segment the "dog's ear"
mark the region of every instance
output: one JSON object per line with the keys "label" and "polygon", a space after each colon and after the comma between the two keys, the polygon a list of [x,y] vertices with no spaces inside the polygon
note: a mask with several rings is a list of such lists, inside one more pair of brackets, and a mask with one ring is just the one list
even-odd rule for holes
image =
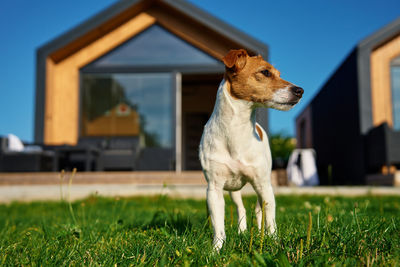
{"label": "dog's ear", "polygon": [[238,72],[242,69],[243,69],[246,64],[247,60],[248,53],[244,49],[241,49],[237,50],[230,50],[226,56],[222,58],[223,63],[224,63],[227,68],[233,70],[234,72]]}

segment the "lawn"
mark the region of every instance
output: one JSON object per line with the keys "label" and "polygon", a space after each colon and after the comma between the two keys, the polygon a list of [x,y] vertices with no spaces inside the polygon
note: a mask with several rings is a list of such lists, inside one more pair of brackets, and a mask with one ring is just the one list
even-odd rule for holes
{"label": "lawn", "polygon": [[303,196],[277,196],[277,222],[279,234],[277,238],[263,237],[256,229],[254,210],[255,197],[245,198],[245,204],[248,209],[248,225],[250,230],[241,235],[237,234],[235,209],[230,199],[226,201],[226,218],[227,240],[220,253],[215,253],[212,248],[212,232],[208,223],[205,200],[189,200],[171,199],[164,196],[133,198],[104,198],[93,196],[84,200],[75,202],[70,205],[66,202],[50,202],[14,203],[0,206],[0,265],[58,266],[65,265],[135,265],[152,266],[175,265],[187,266],[256,265],[278,266],[327,265],[366,266],[400,266],[400,197],[360,197],[354,198]]}

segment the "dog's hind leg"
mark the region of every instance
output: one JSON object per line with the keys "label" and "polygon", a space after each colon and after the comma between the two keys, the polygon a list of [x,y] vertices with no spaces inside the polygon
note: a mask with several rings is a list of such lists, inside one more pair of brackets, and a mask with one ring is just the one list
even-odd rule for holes
{"label": "dog's hind leg", "polygon": [[225,204],[223,194],[223,186],[218,186],[209,182],[207,190],[207,203],[212,224],[214,232],[214,236],[213,245],[216,250],[220,250],[226,238],[224,226]]}
{"label": "dog's hind leg", "polygon": [[238,229],[239,233],[240,233],[244,232],[247,228],[246,217],[246,211],[244,206],[243,203],[241,195],[241,191],[231,191],[230,194],[232,200],[235,204],[237,208],[238,220]]}

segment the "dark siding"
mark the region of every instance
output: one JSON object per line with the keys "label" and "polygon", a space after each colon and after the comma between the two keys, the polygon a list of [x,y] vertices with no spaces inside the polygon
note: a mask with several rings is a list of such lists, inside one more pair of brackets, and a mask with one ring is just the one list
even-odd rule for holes
{"label": "dark siding", "polygon": [[36,83],[35,100],[34,133],[34,142],[40,144],[38,143],[43,143],[44,139],[44,120],[45,98],[45,83],[46,61],[46,56],[38,49],[36,56]]}
{"label": "dark siding", "polygon": [[312,118],[313,144],[317,154],[317,161],[321,184],[362,184],[364,173],[363,138],[360,134],[358,109],[358,89],[357,66],[357,51],[355,48],[342,64],[331,77],[311,103],[312,109]]}

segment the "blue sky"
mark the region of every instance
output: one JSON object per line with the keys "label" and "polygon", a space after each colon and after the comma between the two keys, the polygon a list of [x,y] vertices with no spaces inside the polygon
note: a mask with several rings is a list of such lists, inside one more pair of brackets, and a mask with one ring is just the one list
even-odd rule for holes
{"label": "blue sky", "polygon": [[[303,101],[290,112],[270,111],[270,132],[275,133],[281,132],[290,135],[294,135],[294,118],[318,91],[330,75],[357,43],[369,35],[400,16],[400,0],[314,0],[294,1],[284,0],[280,1],[258,0],[235,1],[215,0],[189,0],[194,4],[215,16],[269,45],[270,51],[270,62],[281,71],[282,77],[304,88],[305,92]],[[1,93],[0,104],[0,135],[13,133],[28,141],[33,141],[34,114],[35,54],[37,48],[85,20],[115,2],[110,0],[78,0],[60,1],[42,0],[38,1],[26,0],[0,1],[0,63],[0,89]]]}

